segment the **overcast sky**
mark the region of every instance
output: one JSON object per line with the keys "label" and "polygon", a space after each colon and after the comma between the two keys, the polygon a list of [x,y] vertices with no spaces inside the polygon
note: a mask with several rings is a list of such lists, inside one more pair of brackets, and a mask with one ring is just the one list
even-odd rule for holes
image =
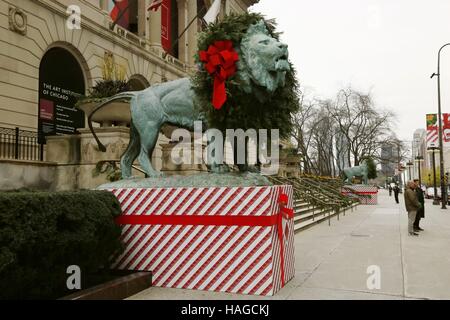
{"label": "overcast sky", "polygon": [[[333,97],[338,90],[351,84],[356,89],[372,93],[377,106],[390,109],[397,114],[398,122],[395,130],[400,139],[412,140],[413,131],[417,128],[425,128],[425,113],[437,113],[437,78],[430,79],[430,75],[437,70],[437,53],[440,46],[450,41],[450,0],[261,0],[258,4],[251,7],[250,11],[263,13],[268,18],[275,18],[278,24],[278,29],[283,32],[281,39],[289,45],[290,59],[296,66],[301,85],[313,91],[315,96],[326,98]],[[450,112],[450,46],[444,49],[441,55],[441,82],[442,112]]]}

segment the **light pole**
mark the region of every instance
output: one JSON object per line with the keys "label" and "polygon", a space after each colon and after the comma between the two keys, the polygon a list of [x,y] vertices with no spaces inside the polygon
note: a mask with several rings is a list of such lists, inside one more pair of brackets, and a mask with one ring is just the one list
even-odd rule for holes
{"label": "light pole", "polygon": [[[441,106],[440,83],[440,55],[443,48],[450,45],[450,43],[446,43],[439,49],[438,54],[437,73],[432,73],[431,78],[437,75],[438,98],[438,109],[439,131],[439,136],[440,158],[440,173],[441,191],[442,205],[441,209],[446,209],[446,200],[447,202],[446,189],[444,179],[444,163],[443,152],[442,129],[442,121]],[[434,153],[433,158],[434,160]]]}
{"label": "light pole", "polygon": [[413,180],[411,173],[411,169],[413,165],[414,164],[410,161],[406,163],[406,165],[408,168],[408,172],[409,180]]}
{"label": "light pole", "polygon": [[[436,181],[435,162],[435,150],[437,150],[440,148],[436,147],[429,147],[428,150],[430,150],[432,153],[432,157],[433,175],[433,180],[434,192],[434,196],[433,205],[439,205],[440,203],[437,197],[437,190]],[[441,190],[441,198],[442,196],[442,188]]]}
{"label": "light pole", "polygon": [[421,163],[424,161],[422,156],[419,155],[415,157],[415,159],[418,165],[418,173],[419,185],[421,189]]}

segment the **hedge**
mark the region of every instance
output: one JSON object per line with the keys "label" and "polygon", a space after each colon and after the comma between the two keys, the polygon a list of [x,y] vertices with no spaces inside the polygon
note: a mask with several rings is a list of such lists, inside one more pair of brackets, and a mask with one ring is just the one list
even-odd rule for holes
{"label": "hedge", "polygon": [[99,270],[107,270],[113,257],[123,251],[120,239],[121,228],[114,223],[114,218],[122,213],[117,199],[108,191],[49,192],[26,192],[0,192],[0,299],[54,299],[70,293],[66,286],[66,280],[70,275],[66,273],[68,265],[78,265],[81,269],[82,289],[89,283],[88,275],[99,274]]}

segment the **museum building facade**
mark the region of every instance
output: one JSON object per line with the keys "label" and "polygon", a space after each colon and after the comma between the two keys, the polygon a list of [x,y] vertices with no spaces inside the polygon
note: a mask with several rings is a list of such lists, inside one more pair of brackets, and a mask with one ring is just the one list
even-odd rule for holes
{"label": "museum building facade", "polygon": [[[87,127],[85,114],[74,106],[79,97],[87,94],[96,83],[106,78],[127,81],[132,90],[141,90],[156,84],[187,76],[195,69],[194,58],[197,48],[197,35],[202,27],[201,17],[212,4],[213,0],[162,0],[156,10],[149,10],[150,6],[160,1],[146,0],[0,0],[0,168],[3,176],[0,188],[28,186],[55,189],[73,189],[89,186],[102,180],[86,183],[99,160],[118,160],[128,141],[128,130],[126,123],[105,121],[97,124],[99,135],[105,142],[108,148],[106,153],[100,154]],[[220,15],[232,12],[244,12],[257,0],[222,0]],[[153,155],[153,160],[160,169],[163,165],[161,146],[168,143],[169,139],[161,135],[160,142]]]}

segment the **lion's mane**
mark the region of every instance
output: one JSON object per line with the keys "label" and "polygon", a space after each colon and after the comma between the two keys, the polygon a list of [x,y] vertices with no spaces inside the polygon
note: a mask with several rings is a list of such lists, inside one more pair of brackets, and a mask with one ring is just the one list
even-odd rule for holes
{"label": "lion's mane", "polygon": [[[245,37],[249,28],[259,29],[278,41],[280,36],[275,32],[275,25],[273,21],[264,20],[260,14],[247,13],[245,14],[232,14],[227,16],[220,22],[210,25],[205,31],[200,34],[198,44],[199,50],[207,50],[208,46],[218,40],[231,40],[239,54],[238,73],[226,81],[227,95],[227,100],[220,110],[213,109],[211,102],[213,79],[204,69],[197,56],[198,70],[192,77],[192,86],[195,93],[195,105],[199,112],[205,115],[209,126],[223,131],[228,128],[257,129],[279,129],[281,138],[285,138],[290,134],[293,125],[291,115],[299,110],[297,90],[298,86],[292,64],[283,72],[269,72],[266,65],[260,62],[257,57],[251,62],[249,57],[256,53],[251,51]],[[256,79],[252,76],[255,72],[264,75],[263,79]]]}

